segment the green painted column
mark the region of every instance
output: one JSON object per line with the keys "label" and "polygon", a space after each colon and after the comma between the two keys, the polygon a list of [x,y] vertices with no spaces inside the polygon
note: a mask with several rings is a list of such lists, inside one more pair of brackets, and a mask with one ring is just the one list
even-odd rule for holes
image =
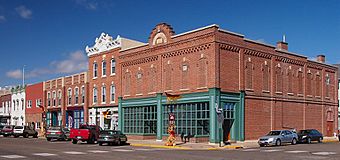
{"label": "green painted column", "polygon": [[216,109],[215,106],[217,105],[220,109],[220,89],[218,88],[209,88],[209,102],[210,120],[210,135],[209,139],[210,143],[219,143],[220,141],[220,137],[221,133],[220,132],[220,124],[218,124]]}
{"label": "green painted column", "polygon": [[124,132],[123,129],[123,119],[122,104],[122,97],[118,97],[118,129],[123,132]]}
{"label": "green painted column", "polygon": [[163,124],[162,126],[163,122],[162,124],[163,119],[162,114],[163,114],[162,99],[162,93],[157,93],[157,97],[156,95],[157,101],[157,140],[162,140],[162,134]]}
{"label": "green painted column", "polygon": [[239,139],[237,140],[241,141],[244,141],[245,139],[245,93],[246,92],[242,91],[240,93],[240,97],[239,114]]}

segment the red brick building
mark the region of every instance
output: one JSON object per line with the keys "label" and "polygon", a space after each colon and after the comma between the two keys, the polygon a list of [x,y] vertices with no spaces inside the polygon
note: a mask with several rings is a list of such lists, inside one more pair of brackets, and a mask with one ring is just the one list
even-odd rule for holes
{"label": "red brick building", "polygon": [[11,121],[11,96],[10,92],[6,91],[6,93],[0,93],[0,124],[3,125],[9,125],[11,124],[10,119]]}
{"label": "red brick building", "polygon": [[[194,142],[208,141],[215,143],[220,141],[233,140],[242,141],[246,139],[255,139],[273,129],[293,129],[316,128],[326,135],[331,136],[337,129],[337,78],[338,72],[336,67],[324,63],[324,56],[319,56],[317,61],[308,60],[307,57],[288,51],[288,42],[278,42],[277,47],[248,39],[242,35],[221,29],[216,25],[212,25],[176,35],[170,25],[163,23],[158,25],[152,30],[147,44],[137,43],[124,49],[124,43],[108,43],[102,44],[101,37],[93,48],[86,48],[89,55],[90,100],[94,109],[101,106],[101,94],[105,85],[115,84],[118,97],[113,106],[118,104],[119,116],[119,129],[131,137],[164,139],[167,135],[168,114],[175,114],[176,134],[191,134]],[[108,61],[113,58],[115,59],[116,68],[115,76],[102,77],[103,61]],[[175,104],[168,104],[164,92],[182,96]],[[98,115],[102,112],[93,111]],[[100,50],[100,46],[107,47]],[[219,139],[220,135],[224,138]]]}
{"label": "red brick building", "polygon": [[43,82],[42,82],[26,86],[26,99],[25,120],[26,125],[30,125],[31,126],[35,129],[38,130],[40,130],[43,124],[42,119],[43,108],[44,101]]}
{"label": "red brick building", "polygon": [[46,101],[45,105],[47,112],[46,118],[47,126],[65,126],[69,128],[78,128],[80,124],[87,122],[88,118],[87,112],[88,110],[88,83],[87,72],[83,72],[72,75],[51,80],[45,82],[45,91],[44,89]]}

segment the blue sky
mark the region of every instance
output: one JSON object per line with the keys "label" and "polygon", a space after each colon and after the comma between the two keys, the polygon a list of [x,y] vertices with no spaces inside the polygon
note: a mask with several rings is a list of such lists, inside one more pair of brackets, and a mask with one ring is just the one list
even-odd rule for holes
{"label": "blue sky", "polygon": [[275,45],[277,41],[282,40],[282,35],[286,34],[286,40],[289,44],[289,51],[304,55],[312,59],[319,54],[325,54],[328,63],[340,63],[340,0],[302,0],[298,1],[292,0],[279,1],[261,0],[254,1],[232,0],[219,1],[193,0],[178,0],[138,1],[118,0],[114,1],[104,0],[97,1],[93,0],[58,0],[53,1],[39,0],[0,0],[0,86],[21,84],[21,69],[25,64],[26,83],[34,83],[86,70],[87,64],[87,58],[85,52],[85,45],[92,46],[96,37],[105,32],[114,37],[119,36],[146,42],[153,27],[160,22],[170,23],[177,34],[215,23],[224,29],[242,34],[247,38],[262,41],[269,44]]}

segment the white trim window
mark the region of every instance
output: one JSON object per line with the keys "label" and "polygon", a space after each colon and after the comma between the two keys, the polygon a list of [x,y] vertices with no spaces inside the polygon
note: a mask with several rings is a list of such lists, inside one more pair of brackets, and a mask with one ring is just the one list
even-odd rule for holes
{"label": "white trim window", "polygon": [[32,102],[33,101],[29,100],[27,102],[27,108],[32,108]]}
{"label": "white trim window", "polygon": [[114,103],[115,101],[115,87],[112,83],[110,90],[110,99],[111,103]]}
{"label": "white trim window", "polygon": [[74,90],[76,91],[74,91],[75,93],[75,104],[77,105],[79,101],[79,89],[77,86]]}
{"label": "white trim window", "polygon": [[98,74],[98,65],[95,61],[93,64],[93,78],[97,78]]}
{"label": "white trim window", "polygon": [[71,105],[72,99],[72,90],[73,89],[69,88],[67,94],[68,99],[68,103],[66,104]]}
{"label": "white trim window", "polygon": [[54,91],[52,92],[53,102],[53,106],[56,106],[56,97],[57,99],[56,95],[56,91]]}
{"label": "white trim window", "polygon": [[106,77],[106,61],[103,60],[102,63],[102,77]]}
{"label": "white trim window", "polygon": [[48,100],[47,106],[51,106],[51,93],[49,91],[47,94],[47,102]]}
{"label": "white trim window", "polygon": [[111,59],[111,75],[114,75],[115,74],[116,64],[115,59]]}
{"label": "white trim window", "polygon": [[36,99],[36,108],[37,108],[41,107],[39,106],[42,105],[42,99]]}
{"label": "white trim window", "polygon": [[83,85],[81,89],[81,94],[82,98],[81,101],[83,105],[85,102],[85,88]]}
{"label": "white trim window", "polygon": [[25,101],[22,97],[21,101],[22,105],[21,103],[21,109],[24,110],[25,106]]}
{"label": "white trim window", "polygon": [[93,103],[96,104],[98,100],[97,97],[98,99],[98,92],[96,87],[94,87],[93,90]]}
{"label": "white trim window", "polygon": [[61,102],[62,96],[61,90],[58,90],[58,106],[61,106]]}
{"label": "white trim window", "polygon": [[106,85],[102,86],[102,103],[105,103],[106,101],[106,86],[104,86]]}

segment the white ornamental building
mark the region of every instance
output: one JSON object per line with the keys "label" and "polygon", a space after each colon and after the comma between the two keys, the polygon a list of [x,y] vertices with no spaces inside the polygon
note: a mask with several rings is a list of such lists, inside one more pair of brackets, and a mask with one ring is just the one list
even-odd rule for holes
{"label": "white ornamental building", "polygon": [[25,94],[26,96],[25,91],[26,86],[17,86],[13,88],[12,87],[11,93],[12,91],[12,98],[11,117],[11,125],[22,126],[24,126],[25,122]]}

